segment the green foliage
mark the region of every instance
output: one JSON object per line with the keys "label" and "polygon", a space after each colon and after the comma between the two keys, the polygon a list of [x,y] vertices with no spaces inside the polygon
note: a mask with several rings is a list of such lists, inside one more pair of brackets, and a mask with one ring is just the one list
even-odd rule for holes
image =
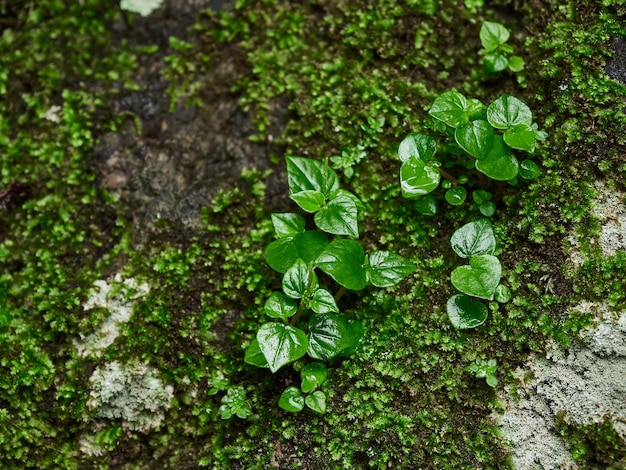
{"label": "green foliage", "polygon": [[[314,213],[314,222],[319,230],[306,230],[306,222],[303,216],[294,213],[272,214],[272,220],[277,240],[269,244],[265,251],[266,260],[271,267],[282,274],[282,292],[273,292],[266,301],[262,311],[274,321],[262,324],[246,352],[245,362],[262,368],[268,367],[273,374],[283,366],[299,360],[306,355],[313,359],[326,361],[338,356],[348,356],[356,350],[364,334],[362,323],[340,316],[337,301],[346,289],[358,291],[369,285],[380,287],[392,287],[413,272],[416,266],[396,253],[378,250],[367,256],[361,244],[354,239],[359,237],[358,212],[361,202],[351,193],[340,188],[337,174],[326,164],[315,160],[298,157],[286,157],[287,175],[290,197],[304,212]],[[326,397],[321,391],[313,391],[326,379],[326,368],[319,363],[313,362],[302,369],[302,390],[289,386],[282,395],[278,405],[289,411],[301,411],[305,404],[314,411],[322,413],[326,410]],[[334,297],[327,287],[332,278],[341,288]],[[321,284],[316,269],[329,277]],[[335,236],[329,243],[328,236]],[[311,394],[304,397],[302,392]]]}
{"label": "green foliage", "polygon": [[252,412],[250,404],[246,398],[246,391],[241,388],[230,388],[221,400],[221,405],[218,410],[222,419],[229,419],[234,415],[242,419],[246,419]]}
{"label": "green foliage", "polygon": [[520,72],[524,67],[524,61],[522,57],[518,56],[510,56],[514,51],[513,47],[507,44],[510,34],[508,30],[500,23],[485,21],[482,26],[480,32],[480,38],[483,48],[479,53],[484,56],[483,63],[486,72],[491,73],[499,72],[507,69],[512,72]]}
{"label": "green foliage", "polygon": [[484,359],[477,358],[474,362],[465,369],[473,376],[477,378],[485,378],[487,384],[492,387],[496,387],[498,383],[496,375],[497,363],[496,359],[482,360]]}

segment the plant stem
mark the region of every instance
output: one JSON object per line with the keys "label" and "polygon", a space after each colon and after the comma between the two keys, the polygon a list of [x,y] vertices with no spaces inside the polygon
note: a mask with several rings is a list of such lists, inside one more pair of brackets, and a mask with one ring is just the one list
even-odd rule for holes
{"label": "plant stem", "polygon": [[448,180],[452,182],[455,186],[459,184],[457,179],[451,175],[445,170],[441,168],[438,168],[438,170],[443,177]]}
{"label": "plant stem", "polygon": [[337,292],[334,297],[335,302],[338,302],[344,294],[346,292],[346,288],[343,286],[341,286],[341,287]]}

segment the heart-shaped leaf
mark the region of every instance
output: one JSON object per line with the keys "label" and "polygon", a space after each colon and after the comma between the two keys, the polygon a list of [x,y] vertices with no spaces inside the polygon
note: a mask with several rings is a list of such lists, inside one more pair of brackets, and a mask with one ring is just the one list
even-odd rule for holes
{"label": "heart-shaped leaf", "polygon": [[436,119],[443,122],[450,127],[456,128],[465,124],[469,121],[468,108],[468,104],[467,100],[462,94],[455,91],[447,91],[438,96],[434,101],[428,113]]}
{"label": "heart-shaped leaf", "polygon": [[433,191],[439,184],[441,176],[437,168],[427,165],[420,159],[416,157],[411,157],[403,163],[400,172],[400,179],[402,194],[404,198],[415,198],[423,196]]}
{"label": "heart-shaped leaf", "polygon": [[316,391],[305,398],[305,402],[308,407],[312,410],[318,413],[322,414],[326,412],[326,398],[325,394],[321,391]]}
{"label": "heart-shaped leaf", "polygon": [[245,354],[244,361],[249,364],[262,368],[269,368],[269,365],[263,353],[260,348],[259,341],[255,338],[251,343],[247,349]]}
{"label": "heart-shaped leaf", "polygon": [[274,241],[267,246],[264,253],[266,261],[271,268],[280,273],[285,273],[299,257],[297,248],[293,237],[285,237]]}
{"label": "heart-shaped leaf", "polygon": [[324,289],[317,289],[313,294],[309,302],[309,306],[314,312],[319,313],[339,312],[336,302],[332,294],[328,290]]}
{"label": "heart-shaped leaf", "polygon": [[465,258],[469,258],[476,255],[493,254],[496,248],[496,240],[494,231],[490,221],[486,219],[479,219],[464,225],[454,232],[451,238],[451,244],[453,249],[458,256]]}
{"label": "heart-shaped leaf", "polygon": [[341,195],[333,199],[315,215],[314,220],[318,228],[332,234],[339,235],[346,235],[355,238],[359,236],[357,219],[358,211],[355,202],[349,197]]}
{"label": "heart-shaped leaf", "polygon": [[319,191],[315,190],[307,190],[291,194],[289,197],[301,208],[306,212],[312,213],[318,211],[324,207],[326,200],[324,194]]}
{"label": "heart-shaped leaf", "polygon": [[503,95],[488,106],[487,112],[487,120],[493,127],[504,130],[520,124],[525,124],[530,126],[532,123],[532,112],[528,106],[520,100],[510,95]]}
{"label": "heart-shaped leaf", "polygon": [[486,120],[475,120],[456,128],[455,133],[455,139],[459,146],[472,156],[478,159],[486,158],[491,150],[493,143],[495,133],[493,128]]}
{"label": "heart-shaped leaf", "polygon": [[462,294],[455,294],[448,299],[447,306],[447,313],[452,324],[455,328],[462,329],[468,329],[475,328],[483,324],[487,318],[488,314],[488,309],[485,304],[477,300]]}
{"label": "heart-shaped leaf", "polygon": [[487,158],[480,160],[476,160],[475,168],[492,179],[499,181],[508,181],[518,176],[519,166],[518,160],[510,152],[507,146],[504,144],[502,136],[495,134],[492,149]]}
{"label": "heart-shaped leaf", "polygon": [[483,47],[489,51],[495,50],[509,39],[510,33],[501,23],[485,21],[482,25],[479,35]]}
{"label": "heart-shaped leaf", "polygon": [[414,205],[417,211],[421,214],[427,216],[433,216],[437,214],[437,202],[435,198],[432,194],[428,194],[424,196],[416,198]]}
{"label": "heart-shaped leaf", "polygon": [[348,289],[355,290],[362,290],[366,285],[366,272],[363,266],[365,259],[365,254],[362,246],[356,241],[345,239],[337,239],[328,245],[318,258],[315,264],[323,271],[330,276],[337,282]]}
{"label": "heart-shaped leaf", "polygon": [[301,215],[293,213],[273,213],[271,217],[275,233],[278,238],[292,237],[305,231],[306,220]]}
{"label": "heart-shaped leaf", "polygon": [[530,152],[534,151],[536,144],[535,132],[530,125],[524,124],[519,124],[512,127],[505,132],[503,137],[506,144],[513,148]]}
{"label": "heart-shaped leaf", "polygon": [[281,395],[278,403],[279,407],[287,411],[292,412],[297,412],[301,411],[304,407],[305,403],[305,399],[300,390],[297,387],[291,386],[285,389]]}
{"label": "heart-shaped leaf", "polygon": [[465,188],[461,186],[457,186],[447,190],[445,194],[445,198],[448,203],[452,205],[458,206],[462,204],[466,200],[467,192]]}
{"label": "heart-shaped leaf", "polygon": [[369,265],[366,270],[368,279],[371,284],[377,287],[390,287],[397,284],[408,275],[415,271],[416,265],[395,253],[387,251],[374,251],[369,256]]}
{"label": "heart-shaped leaf", "polygon": [[306,334],[301,330],[295,327],[276,322],[262,324],[257,333],[257,338],[260,350],[263,354],[272,373],[274,373],[284,365],[295,361],[305,355],[309,346]]}
{"label": "heart-shaped leaf", "polygon": [[309,338],[308,353],[312,358],[322,360],[327,360],[337,355],[347,348],[352,347],[355,341],[350,328],[345,318],[329,313],[315,313],[311,318],[309,324]]}
{"label": "heart-shaped leaf", "polygon": [[437,144],[434,138],[427,135],[416,133],[412,133],[403,139],[398,148],[398,155],[401,161],[403,162],[407,161],[410,157],[417,157],[425,162],[431,159],[435,154],[437,150]]}
{"label": "heart-shaped leaf", "polygon": [[299,157],[286,157],[287,172],[289,189],[291,194],[312,190],[321,192],[325,197],[329,197],[335,191],[340,187],[338,175],[325,163],[307,158]]}
{"label": "heart-shaped leaf", "polygon": [[499,260],[494,256],[488,255],[473,256],[470,260],[470,265],[461,266],[456,268],[451,275],[451,281],[454,287],[465,294],[483,299],[492,300],[496,289],[500,281],[502,269]]}
{"label": "heart-shaped leaf", "polygon": [[264,311],[270,318],[277,318],[286,319],[292,316],[297,312],[298,304],[290,297],[281,292],[273,292],[264,304]]}
{"label": "heart-shaped leaf", "polygon": [[318,280],[315,274],[303,260],[297,259],[295,263],[290,267],[284,275],[282,282],[283,292],[293,299],[298,299],[304,296],[309,286],[312,288],[316,288],[318,284]]}
{"label": "heart-shaped leaf", "polygon": [[302,383],[301,386],[302,392],[309,393],[313,391],[326,380],[327,374],[327,368],[323,363],[317,362],[309,363],[302,369],[301,374]]}

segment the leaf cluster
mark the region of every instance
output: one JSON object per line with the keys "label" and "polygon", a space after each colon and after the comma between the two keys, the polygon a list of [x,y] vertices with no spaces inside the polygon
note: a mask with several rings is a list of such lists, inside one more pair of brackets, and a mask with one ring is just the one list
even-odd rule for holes
{"label": "leaf cluster", "polygon": [[509,32],[501,23],[485,21],[482,26],[480,32],[480,38],[483,49],[478,52],[484,56],[483,62],[486,73],[496,73],[507,69],[512,72],[520,72],[524,67],[524,61],[522,57],[518,56],[510,56],[514,51],[513,47],[506,43],[510,36]]}

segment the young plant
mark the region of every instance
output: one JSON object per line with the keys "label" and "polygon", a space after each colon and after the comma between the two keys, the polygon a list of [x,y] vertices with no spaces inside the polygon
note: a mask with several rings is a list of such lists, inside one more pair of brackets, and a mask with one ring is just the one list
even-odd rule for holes
{"label": "young plant", "polygon": [[470,364],[465,370],[469,372],[473,376],[477,378],[485,378],[488,385],[492,387],[497,387],[498,381],[495,375],[497,367],[497,363],[496,359],[491,359],[487,361],[477,358],[474,363]]}
{"label": "young plant", "polygon": [[[263,312],[272,320],[262,324],[246,352],[245,362],[258,367],[269,368],[273,374],[283,366],[307,356],[315,361],[326,361],[336,357],[348,356],[355,351],[364,333],[362,323],[339,315],[338,301],[346,289],[360,291],[367,286],[388,287],[395,285],[415,270],[415,265],[399,255],[389,251],[374,251],[367,256],[359,241],[358,215],[363,206],[355,195],[340,188],[338,175],[325,163],[301,157],[286,157],[290,197],[304,212],[312,214],[316,229],[307,231],[305,217],[296,213],[272,214],[272,221],[277,239],[266,247],[265,258],[271,268],[282,274],[282,291],[273,292],[264,304]],[[313,390],[325,380],[326,373],[321,373],[321,367],[309,365],[303,367],[302,388],[288,387],[281,397],[280,406],[290,411],[299,411],[306,405],[319,413],[326,409],[324,392]],[[334,296],[330,290],[334,285],[340,286]],[[311,393],[305,397],[301,394]]]}
{"label": "young plant", "polygon": [[478,53],[484,56],[483,62],[486,73],[496,73],[507,69],[512,72],[520,72],[524,67],[524,61],[522,57],[518,56],[510,56],[514,51],[513,47],[506,43],[510,36],[509,32],[501,23],[485,21],[482,26],[480,32],[480,38],[483,48]]}

